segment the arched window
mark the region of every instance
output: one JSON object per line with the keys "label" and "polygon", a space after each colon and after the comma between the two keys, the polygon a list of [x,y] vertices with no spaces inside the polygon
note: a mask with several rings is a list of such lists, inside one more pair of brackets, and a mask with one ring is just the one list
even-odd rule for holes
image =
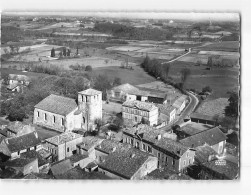
{"label": "arched window", "polygon": [[53,123],[57,122],[56,121],[56,117],[54,115],[53,117]]}
{"label": "arched window", "polygon": [[64,124],[64,119],[62,117],[61,122],[62,127]]}
{"label": "arched window", "polygon": [[85,117],[83,117],[83,123],[85,123]]}
{"label": "arched window", "polygon": [[47,121],[47,114],[45,112],[44,116],[44,120]]}

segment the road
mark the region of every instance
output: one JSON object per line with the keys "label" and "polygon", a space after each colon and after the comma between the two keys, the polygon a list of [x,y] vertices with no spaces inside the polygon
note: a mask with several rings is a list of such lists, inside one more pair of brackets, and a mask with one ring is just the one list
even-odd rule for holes
{"label": "road", "polygon": [[188,105],[185,109],[181,114],[178,121],[175,124],[179,125],[183,123],[184,122],[184,118],[191,115],[191,114],[194,110],[198,104],[199,102],[198,98],[194,95],[192,93],[188,92],[190,101]]}
{"label": "road", "polygon": [[190,47],[188,52],[177,57],[171,60],[164,62],[160,63],[162,64],[165,64],[173,62],[189,54],[190,52],[191,54],[191,49]]}

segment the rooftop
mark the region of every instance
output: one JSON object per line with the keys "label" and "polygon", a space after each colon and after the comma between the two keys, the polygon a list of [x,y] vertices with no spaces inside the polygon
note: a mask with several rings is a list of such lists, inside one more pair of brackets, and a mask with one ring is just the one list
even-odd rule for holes
{"label": "rooftop", "polygon": [[78,144],[79,147],[84,149],[88,151],[89,149],[93,149],[94,148],[98,145],[104,140],[93,136],[86,136],[88,137],[83,137],[83,139],[82,143]]}
{"label": "rooftop", "polygon": [[60,145],[68,142],[78,138],[83,137],[82,135],[71,132],[66,132],[61,134],[60,134],[50,138],[46,139],[45,141],[50,143],[54,145]]}
{"label": "rooftop", "polygon": [[54,177],[50,175],[43,173],[31,173],[22,178],[25,179],[54,179]]}
{"label": "rooftop", "polygon": [[53,176],[57,176],[58,175],[63,174],[69,170],[73,168],[71,164],[70,159],[65,159],[67,160],[62,160],[54,163],[50,166],[52,167],[50,168],[53,175]]}
{"label": "rooftop", "polygon": [[5,168],[2,172],[0,168],[0,178],[5,179],[19,179],[23,177],[23,176],[22,172],[19,171],[13,168],[9,167]]}
{"label": "rooftop", "polygon": [[[40,144],[41,142],[37,134],[37,132],[34,132],[30,133],[16,137],[9,138],[5,139],[5,142],[7,146],[11,153],[19,151],[36,146]],[[1,147],[0,149],[1,151]]]}
{"label": "rooftop", "polygon": [[15,159],[6,161],[6,162],[1,163],[1,165],[8,167],[23,167],[32,162],[36,160],[36,158],[30,158],[32,159],[24,158],[17,158]]}
{"label": "rooftop", "polygon": [[174,171],[169,169],[166,167],[162,168],[156,169],[155,170],[148,174],[148,175],[144,177],[144,179],[151,180],[190,180],[193,179],[188,176],[184,174],[178,174]]}
{"label": "rooftop", "polygon": [[53,113],[65,116],[71,112],[76,108],[77,108],[77,104],[75,100],[70,98],[65,97],[52,94],[51,94],[36,105],[35,104],[35,108],[36,108],[47,111]]}
{"label": "rooftop", "polygon": [[124,106],[137,109],[142,110],[151,111],[157,109],[158,109],[155,105],[151,103],[143,102],[136,100],[132,101],[128,101],[124,102],[122,106]]}
{"label": "rooftop", "polygon": [[103,92],[93,89],[89,88],[89,89],[79,92],[79,94],[90,96],[101,94]]}
{"label": "rooftop", "polygon": [[89,155],[85,155],[75,154],[69,157],[69,158],[72,163],[74,163],[79,162],[79,161],[84,159],[89,157],[87,156]]}
{"label": "rooftop", "polygon": [[171,106],[167,104],[156,104],[156,105],[159,109],[160,113],[164,114],[168,116],[169,116],[172,111],[176,109],[174,106]]}
{"label": "rooftop", "polygon": [[56,176],[57,179],[86,179],[90,180],[94,179],[101,180],[106,180],[111,179],[111,178],[101,173],[97,172],[86,172],[82,169],[79,167],[75,167],[69,170],[68,170],[64,173]]}
{"label": "rooftop", "polygon": [[226,161],[225,160],[226,164],[225,165],[220,163],[217,163],[218,160],[213,160],[215,161],[206,162],[202,165],[205,167],[212,170],[225,176],[226,178],[231,179],[236,179],[238,176],[239,172],[239,168],[238,164],[232,163],[234,162]]}
{"label": "rooftop", "polygon": [[156,157],[154,157],[146,153],[135,148],[129,147],[131,148],[123,147],[108,155],[103,162],[99,163],[99,167],[100,167],[111,172],[120,176],[127,179],[131,179],[134,175],[141,167],[150,157],[154,159],[155,158],[156,160]]}
{"label": "rooftop", "polygon": [[187,98],[187,96],[185,95],[183,95],[179,97],[174,101],[173,106],[178,109],[180,108],[183,103]]}
{"label": "rooftop", "polygon": [[213,116],[211,116],[199,113],[195,112],[191,114],[190,117],[191,118],[199,119],[204,120],[211,121],[215,121]]}
{"label": "rooftop", "polygon": [[27,125],[21,122],[17,121],[14,122],[10,122],[6,128],[11,131],[17,133],[23,130],[26,132],[31,132],[36,129],[34,127],[32,128],[33,127],[29,124],[30,125]]}
{"label": "rooftop", "polygon": [[9,79],[12,80],[25,81],[29,81],[30,79],[28,76],[24,75],[10,74],[9,75]]}
{"label": "rooftop", "polygon": [[189,135],[193,135],[203,131],[207,130],[211,128],[213,128],[213,126],[211,125],[199,123],[193,122],[191,122],[185,125],[186,126],[181,127],[181,131],[182,131]]}
{"label": "rooftop", "polygon": [[48,163],[49,163],[46,159],[41,156],[38,152],[34,150],[31,150],[24,153],[21,153],[20,157],[22,158],[31,159],[37,158],[38,160],[38,167],[42,166]]}
{"label": "rooftop", "polygon": [[195,156],[195,161],[199,163],[203,163],[208,162],[210,154],[211,155],[215,155],[217,154],[211,147],[206,144],[205,145],[197,147],[196,149]]}
{"label": "rooftop", "polygon": [[227,138],[225,134],[217,127],[215,127],[198,133],[188,137],[181,140],[179,141],[183,144],[188,147],[196,148],[196,147],[204,145],[206,143],[210,146],[212,146],[219,143],[220,142],[225,141]]}
{"label": "rooftop", "polygon": [[130,83],[126,83],[121,85],[120,85],[112,88],[112,90],[120,92],[121,91],[128,93],[132,93],[140,91],[139,90],[139,89],[135,87],[134,86],[129,84]]}
{"label": "rooftop", "polygon": [[131,145],[117,142],[117,141],[105,139],[105,140],[102,141],[100,145],[99,143],[99,145],[95,147],[95,149],[100,150],[104,152],[109,154],[116,151],[117,150],[121,149],[122,148],[130,148],[131,146]]}

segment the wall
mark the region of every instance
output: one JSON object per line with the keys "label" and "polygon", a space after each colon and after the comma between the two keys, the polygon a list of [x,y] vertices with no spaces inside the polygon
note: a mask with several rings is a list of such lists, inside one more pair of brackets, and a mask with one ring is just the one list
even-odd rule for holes
{"label": "wall", "polygon": [[124,178],[115,174],[112,173],[100,167],[98,167],[98,172],[100,172],[114,179],[124,180],[127,178]]}
{"label": "wall", "polygon": [[[47,127],[48,128],[62,132],[66,131],[65,130],[65,128],[64,123],[62,126],[61,120],[63,119],[65,124],[65,117],[61,115],[57,114],[56,114],[49,112],[36,108],[35,108],[34,112],[33,123],[36,124]],[[48,115],[47,116],[47,120],[45,122],[44,118],[44,114]],[[53,117],[54,115],[56,119],[55,122],[54,124]],[[37,114],[37,113],[39,110],[39,118]]]}
{"label": "wall", "polygon": [[219,143],[212,146],[210,147],[213,149],[219,154],[222,154],[224,150],[225,146],[225,142],[227,141],[221,141],[223,142],[219,142]]}
{"label": "wall", "polygon": [[73,167],[79,166],[79,167],[83,169],[84,168],[90,163],[93,162],[93,159],[88,157],[86,158],[85,158],[77,162],[73,163]]}
{"label": "wall", "polygon": [[[194,159],[195,153],[194,151],[189,150],[185,152],[182,156],[179,161],[179,171],[182,171],[180,170],[184,169],[190,165],[192,165],[194,163]],[[185,165],[184,163],[185,161]]]}
{"label": "wall", "polygon": [[[65,132],[66,131],[71,131],[76,127],[77,127],[81,126],[82,118],[80,113],[80,117],[79,115],[74,115],[74,112],[78,110],[77,106],[76,109],[75,109],[66,116],[65,126],[66,128]],[[76,125],[75,123],[76,121]]]}

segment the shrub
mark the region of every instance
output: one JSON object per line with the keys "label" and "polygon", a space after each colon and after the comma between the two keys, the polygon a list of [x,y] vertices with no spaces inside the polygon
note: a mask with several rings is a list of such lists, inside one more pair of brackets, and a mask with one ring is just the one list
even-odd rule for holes
{"label": "shrub", "polygon": [[92,71],[92,68],[89,64],[87,67],[86,65],[85,71]]}

